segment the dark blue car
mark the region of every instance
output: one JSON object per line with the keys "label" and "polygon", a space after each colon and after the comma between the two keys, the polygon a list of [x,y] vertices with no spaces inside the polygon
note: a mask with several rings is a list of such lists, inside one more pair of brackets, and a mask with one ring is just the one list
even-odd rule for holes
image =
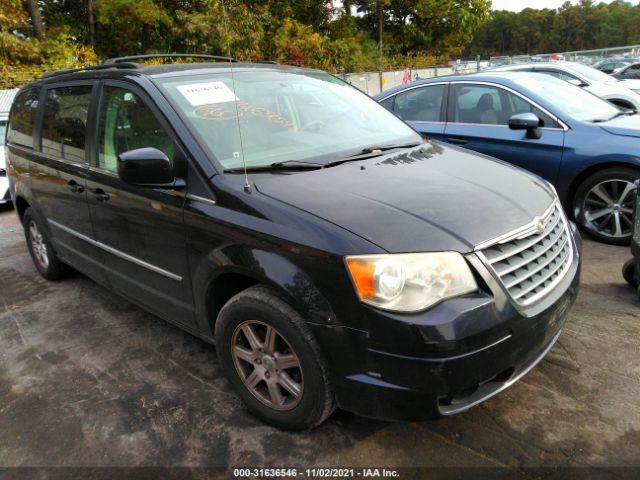
{"label": "dark blue car", "polygon": [[375,97],[380,103],[406,121],[425,136],[489,155],[534,172],[554,184],[566,211],[570,212],[580,227],[601,241],[614,244],[628,243],[632,233],[634,180],[640,177],[640,115],[620,109],[573,85],[546,75],[531,73],[510,72],[446,77],[422,80],[388,90]]}

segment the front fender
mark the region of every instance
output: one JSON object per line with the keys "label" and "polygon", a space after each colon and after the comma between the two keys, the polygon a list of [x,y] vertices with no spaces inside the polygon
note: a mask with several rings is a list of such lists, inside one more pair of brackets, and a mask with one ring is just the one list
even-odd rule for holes
{"label": "front fender", "polygon": [[193,273],[194,302],[196,307],[196,316],[200,330],[207,337],[213,337],[213,326],[215,322],[209,300],[215,289],[222,286],[216,282],[224,282],[223,276],[230,274],[243,276],[254,281],[271,287],[300,313],[305,320],[311,323],[325,325],[335,322],[336,317],[324,295],[302,268],[281,254],[245,245],[223,245],[212,251],[199,262]]}

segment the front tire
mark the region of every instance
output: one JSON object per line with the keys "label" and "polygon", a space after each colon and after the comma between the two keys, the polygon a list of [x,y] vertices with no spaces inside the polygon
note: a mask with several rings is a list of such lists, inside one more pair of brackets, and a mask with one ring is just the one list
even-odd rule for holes
{"label": "front tire", "polygon": [[610,244],[619,245],[629,244],[633,229],[633,211],[636,187],[634,182],[640,177],[640,172],[636,169],[624,167],[615,167],[596,172],[584,180],[576,191],[573,202],[574,216],[579,227],[590,234],[598,241]]}
{"label": "front tire", "polygon": [[58,258],[50,240],[43,229],[40,221],[31,207],[28,207],[23,216],[23,224],[27,246],[33,262],[36,268],[41,275],[48,280],[57,280],[63,277],[67,271],[65,265]]}
{"label": "front tire", "polygon": [[635,276],[635,259],[633,258],[625,262],[622,269],[622,273],[623,277],[627,283],[631,286],[636,288],[638,287],[638,283]]}
{"label": "front tire", "polygon": [[286,430],[304,430],[313,428],[323,422],[335,410],[334,397],[329,384],[327,368],[318,346],[309,329],[300,315],[289,305],[268,288],[258,285],[249,288],[230,299],[221,310],[216,323],[215,331],[216,349],[221,367],[235,390],[251,412],[267,423]]}

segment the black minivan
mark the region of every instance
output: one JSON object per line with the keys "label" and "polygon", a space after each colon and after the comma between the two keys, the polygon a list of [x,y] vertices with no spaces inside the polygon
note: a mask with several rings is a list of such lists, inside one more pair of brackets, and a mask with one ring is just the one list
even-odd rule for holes
{"label": "black minivan", "polygon": [[215,345],[221,366],[247,407],[266,422],[287,429],[308,429],[322,422],[336,407],[376,418],[413,420],[445,416],[464,411],[511,385],[537,364],[557,341],[578,289],[580,238],[560,207],[552,186],[538,177],[494,159],[428,140],[367,96],[336,77],[320,71],[262,63],[241,63],[215,56],[205,62],[141,65],[138,57],[122,57],[94,67],[49,74],[19,91],[11,111],[7,135],[8,172],[12,198],[25,230],[27,244],[37,269],[47,280],[62,278],[68,265],[146,309]]}

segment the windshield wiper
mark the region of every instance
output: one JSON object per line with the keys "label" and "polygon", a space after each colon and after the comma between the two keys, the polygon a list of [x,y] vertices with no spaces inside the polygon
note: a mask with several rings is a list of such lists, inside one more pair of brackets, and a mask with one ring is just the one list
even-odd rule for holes
{"label": "windshield wiper", "polygon": [[592,120],[593,123],[601,123],[610,121],[621,116],[631,115],[635,115],[637,112],[630,110],[624,110],[626,111],[621,111],[608,118],[604,119],[601,118]]}
{"label": "windshield wiper", "polygon": [[383,155],[383,152],[398,149],[406,149],[416,147],[422,145],[422,143],[414,143],[412,144],[398,144],[379,146],[368,147],[361,150],[361,152],[347,157],[324,164],[322,168],[332,167],[343,163],[373,158]]}
{"label": "windshield wiper", "polygon": [[381,146],[372,146],[364,148],[358,153],[353,155],[346,158],[351,158],[358,157],[364,154],[377,153],[395,149],[410,148],[418,146],[423,143],[413,143],[411,144],[389,144]]}
{"label": "windshield wiper", "polygon": [[[326,163],[307,162],[296,160],[290,160],[263,165],[253,166],[246,167],[246,172],[278,171],[276,170],[309,170],[320,169],[335,166],[342,163],[376,157],[381,155],[386,151],[398,149],[404,149],[416,147],[423,143],[413,143],[411,144],[392,144],[380,146],[373,146],[364,148],[358,153],[341,159]],[[245,173],[245,167],[241,166],[223,170],[225,173]]]}
{"label": "windshield wiper", "polygon": [[250,172],[272,171],[281,170],[310,170],[323,168],[324,164],[312,162],[307,162],[295,160],[287,160],[289,161],[275,162],[270,164],[254,166],[242,167],[237,167],[224,170],[224,173],[244,173],[245,171]]}

